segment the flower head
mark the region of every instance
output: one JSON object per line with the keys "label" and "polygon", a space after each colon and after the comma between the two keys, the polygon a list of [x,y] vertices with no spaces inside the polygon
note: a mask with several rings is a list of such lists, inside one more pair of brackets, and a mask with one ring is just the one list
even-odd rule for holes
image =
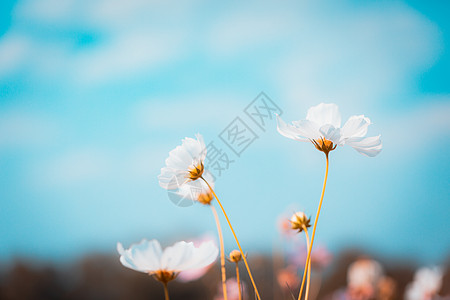
{"label": "flower head", "polygon": [[381,265],[377,261],[366,258],[362,258],[357,260],[350,265],[348,269],[347,277],[348,287],[348,293],[353,294],[352,298],[371,299],[375,292],[379,281],[383,275],[383,270]]}
{"label": "flower head", "polygon": [[[186,183],[180,186],[180,188],[174,193],[184,199],[188,199],[193,201],[197,201],[202,204],[206,205],[210,205],[214,197],[210,189],[206,183],[202,180],[197,180],[199,181],[194,181]],[[202,177],[211,185],[211,188],[214,188],[214,179],[212,175],[209,171],[205,170]]]}
{"label": "flower head", "polygon": [[306,214],[302,212],[297,212],[291,217],[290,221],[291,225],[291,229],[298,230],[298,232],[302,232],[304,229],[305,228],[311,227],[310,222],[310,218],[307,218]]}
{"label": "flower head", "polygon": [[292,265],[278,271],[276,275],[277,280],[279,285],[282,289],[282,290],[286,292],[290,292],[292,287],[293,288],[299,285],[300,281],[300,279],[297,274],[297,270],[296,267]]}
{"label": "flower head", "polygon": [[310,108],[307,113],[306,120],[293,121],[291,125],[285,123],[277,114],[277,128],[280,134],[289,138],[300,141],[309,141],[313,143],[316,148],[326,154],[335,149],[337,145],[342,146],[346,144],[352,147],[360,153],[371,157],[375,156],[382,150],[382,145],[380,136],[370,137],[365,137],[368,127],[371,123],[370,119],[362,115],[350,117],[345,124],[341,127],[341,116],[337,104],[326,104],[322,103]]}
{"label": "flower head", "polygon": [[120,261],[125,267],[151,275],[156,279],[164,283],[166,283],[176,278],[179,272],[202,268],[212,263],[216,260],[218,253],[218,249],[212,241],[202,243],[197,249],[192,242],[188,243],[183,241],[175,243],[173,246],[168,247],[163,251],[159,242],[154,239],[150,241],[144,239],[138,244],[133,244],[129,249],[125,249],[120,242],[116,247],[120,255]]}
{"label": "flower head", "polygon": [[405,300],[429,300],[434,298],[439,292],[442,286],[443,280],[443,274],[442,269],[438,267],[432,268],[422,268],[418,270],[415,274],[413,282],[406,287]]}
{"label": "flower head", "polygon": [[160,186],[166,189],[176,189],[185,183],[190,181],[194,181],[198,179],[203,175],[204,167],[204,160],[206,156],[206,147],[202,135],[197,134],[195,139],[186,137],[186,138],[182,140],[182,145],[177,146],[175,149],[169,152],[169,157],[165,160],[166,166],[161,169],[161,173],[158,177]]}

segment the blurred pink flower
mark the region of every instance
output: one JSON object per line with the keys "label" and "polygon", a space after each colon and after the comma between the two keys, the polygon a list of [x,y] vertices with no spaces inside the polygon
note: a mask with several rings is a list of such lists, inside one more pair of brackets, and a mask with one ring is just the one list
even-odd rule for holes
{"label": "blurred pink flower", "polygon": [[277,274],[277,280],[279,285],[283,291],[288,292],[294,290],[300,283],[300,279],[298,275],[297,274],[297,269],[296,267],[292,265],[278,271]]}
{"label": "blurred pink flower", "polygon": [[[319,247],[314,248],[311,254],[311,261],[312,267],[323,268],[327,266],[331,262],[332,258],[332,254],[328,251],[326,247],[322,246],[317,246]],[[307,250],[305,245],[302,249],[295,249],[287,256],[289,264],[295,265],[299,268],[304,268],[307,255]]]}
{"label": "blurred pink flower", "polygon": [[[239,300],[239,287],[236,278],[229,278],[231,279],[227,279],[226,283],[227,289],[227,296],[228,300]],[[245,284],[241,279],[240,284],[241,282],[242,299],[247,299],[247,289]],[[219,286],[217,294],[214,298],[214,300],[223,300],[222,284],[219,284]]]}

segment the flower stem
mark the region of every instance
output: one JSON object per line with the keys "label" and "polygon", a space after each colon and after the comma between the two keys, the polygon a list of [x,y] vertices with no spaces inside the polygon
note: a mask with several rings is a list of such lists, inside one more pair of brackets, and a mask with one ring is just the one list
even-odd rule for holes
{"label": "flower stem", "polygon": [[239,298],[237,299],[242,300],[242,296],[241,287],[240,278],[238,262],[236,262],[236,278],[238,286],[239,294]]}
{"label": "flower stem", "polygon": [[200,177],[208,186],[220,206],[223,213],[226,219],[234,237],[238,246],[239,250],[240,251],[246,267],[248,273],[257,297],[260,300],[260,296],[257,288],[252,275],[245,255],[241,247],[237,237],[229,219],[221,203],[216,194],[207,181],[202,177]]}
{"label": "flower stem", "polygon": [[[307,280],[305,296],[305,300],[308,300],[310,285],[311,264],[311,258],[306,266],[305,264],[305,269],[307,266],[308,270],[308,276]],[[306,226],[303,225],[303,229],[305,233],[307,247],[309,250],[310,244],[310,239]]]}
{"label": "flower stem", "polygon": [[[307,267],[306,267],[309,263],[314,240],[315,236],[316,228],[321,209],[322,204],[323,200],[328,176],[329,162],[328,154],[324,154],[326,155],[326,170],[323,185],[321,196],[316,216],[314,223],[312,236],[308,251],[302,282],[301,288],[300,288],[298,300],[301,300],[302,292],[307,273]],[[310,278],[310,274],[309,273],[308,278]]]}
{"label": "flower stem", "polygon": [[213,214],[215,219],[216,224],[219,237],[220,245],[220,250],[221,266],[222,282],[223,294],[224,300],[227,300],[226,276],[225,261],[224,245],[222,232],[218,215],[216,210],[214,206],[210,205]]}
{"label": "flower stem", "polygon": [[164,287],[165,300],[170,300],[169,298],[169,294],[167,284],[167,282],[165,282],[163,283]]}

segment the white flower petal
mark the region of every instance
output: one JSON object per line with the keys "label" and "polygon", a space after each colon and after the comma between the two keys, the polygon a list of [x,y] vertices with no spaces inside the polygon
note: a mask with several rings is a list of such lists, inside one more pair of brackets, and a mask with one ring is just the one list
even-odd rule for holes
{"label": "white flower petal", "polygon": [[162,255],[162,250],[160,245],[157,240],[152,240],[150,241],[146,240],[142,240],[139,244],[135,245],[129,249],[131,258],[133,262],[139,270],[148,272],[153,271],[159,270],[161,268],[160,263],[160,259]]}
{"label": "white flower petal", "polygon": [[[202,180],[198,180],[194,181],[190,181],[185,183],[181,185],[177,191],[175,192],[179,197],[183,199],[187,199],[197,201],[200,194],[206,194],[210,192],[210,190],[206,183]],[[211,186],[213,189],[215,183],[212,174],[207,170],[205,170],[202,176]]]}
{"label": "white flower petal", "polygon": [[288,138],[300,141],[308,141],[308,139],[300,137],[300,134],[296,127],[286,124],[281,118],[278,114],[276,114],[277,124],[277,129],[280,134]]}
{"label": "white flower petal", "polygon": [[213,241],[208,241],[210,242],[205,242],[201,244],[198,248],[194,248],[194,252],[193,252],[191,257],[184,262],[184,263],[179,265],[180,270],[194,269],[198,269],[207,266],[215,261],[218,255],[218,249],[216,245],[215,245]]}
{"label": "white flower petal", "polygon": [[121,253],[120,261],[124,266],[134,270],[147,273],[148,272],[154,271],[159,269],[159,261],[162,251],[158,241],[154,240],[151,241],[143,240],[138,244],[133,245],[130,249],[125,250],[120,242],[119,244],[118,242],[117,249],[120,255]]}
{"label": "white flower petal", "polygon": [[299,133],[302,137],[306,138],[307,141],[314,139],[320,138],[321,136],[320,130],[319,126],[315,123],[311,121],[307,120],[302,120],[298,121],[294,121],[292,122],[295,127]]}
{"label": "white flower petal", "polygon": [[193,159],[190,153],[182,146],[177,146],[176,148],[169,152],[169,156],[166,160],[165,162],[168,167],[179,169],[188,169],[189,166],[192,165]]}
{"label": "white flower petal", "polygon": [[120,258],[120,262],[126,267],[132,269],[140,271],[134,264],[132,260],[128,255],[128,254],[123,247],[124,246],[120,243],[118,243],[117,246],[117,250],[121,256]]}
{"label": "white flower petal", "polygon": [[342,138],[344,139],[352,137],[364,137],[367,133],[368,127],[371,123],[370,119],[366,117],[363,115],[359,115],[357,116],[353,116],[349,118],[342,128],[341,131]]}
{"label": "white flower petal", "polygon": [[183,265],[191,260],[195,252],[195,248],[192,242],[188,243],[182,241],[176,243],[172,246],[166,248],[161,259],[161,266],[163,269],[175,271],[180,271],[184,270]]}
{"label": "white flower petal", "polygon": [[[204,146],[204,142],[200,142],[199,140],[187,137],[186,138],[182,140],[182,146],[185,151],[190,155],[192,161],[196,160],[199,158],[203,151],[206,151]],[[196,136],[198,139],[199,137],[203,140],[202,136],[198,133]]]}
{"label": "white flower petal", "polygon": [[178,188],[189,180],[187,177],[189,173],[187,171],[183,171],[167,167],[161,169],[161,173],[158,177],[159,182],[160,186],[166,189],[171,190],[176,189]]}
{"label": "white flower petal", "polygon": [[214,262],[218,254],[218,248],[212,241],[204,243],[197,249],[192,242],[188,243],[183,241],[178,242],[162,251],[160,244],[157,240],[143,240],[138,244],[133,244],[130,248],[125,250],[119,242],[116,248],[121,255],[120,260],[124,266],[141,272],[150,273],[161,270],[177,272],[194,269],[202,268]]}
{"label": "white flower petal", "polygon": [[360,153],[370,157],[374,157],[375,156],[381,152],[382,148],[381,136],[379,135],[380,136],[361,138],[362,137],[348,138],[345,142],[345,143],[352,147],[357,151]]}
{"label": "white flower petal", "polygon": [[320,128],[320,132],[322,136],[326,139],[331,141],[336,144],[339,144],[340,138],[341,140],[340,128],[336,128],[332,125],[330,124],[326,124],[328,125],[324,125]]}
{"label": "white flower petal", "polygon": [[307,113],[306,119],[315,123],[320,127],[328,124],[332,125],[336,128],[339,128],[341,125],[341,115],[338,106],[335,104],[329,104],[321,103],[318,105],[310,108]]}
{"label": "white flower petal", "polygon": [[167,189],[176,189],[189,180],[189,171],[203,162],[206,156],[206,147],[202,135],[197,134],[195,139],[187,137],[182,140],[182,145],[176,147],[176,148],[169,152],[169,157],[165,160],[166,167],[161,169],[161,173],[158,177],[160,186]]}

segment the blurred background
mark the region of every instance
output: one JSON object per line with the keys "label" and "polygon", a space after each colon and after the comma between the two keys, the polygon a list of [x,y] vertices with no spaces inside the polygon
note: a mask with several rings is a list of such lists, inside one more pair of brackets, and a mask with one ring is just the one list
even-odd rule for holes
{"label": "blurred background", "polygon": [[[390,267],[391,274],[399,274],[399,290],[412,280],[415,269],[425,266],[447,266],[450,258],[449,178],[450,116],[450,34],[449,3],[445,1],[240,1],[46,0],[3,0],[0,4],[0,296],[6,299],[59,299],[72,290],[72,299],[141,299],[116,289],[139,290],[147,298],[153,284],[162,298],[162,291],[156,282],[119,266],[116,242],[127,246],[144,238],[158,238],[165,247],[178,240],[192,239],[208,234],[215,238],[215,225],[210,211],[199,205],[179,205],[158,184],[157,177],[169,151],[181,143],[181,139],[201,132],[207,144],[218,147],[229,159],[225,169],[215,170],[216,190],[229,215],[245,251],[267,281],[275,284],[276,257],[284,255],[285,240],[280,236],[279,221],[299,209],[314,216],[320,196],[325,165],[324,156],[310,144],[287,139],[277,133],[273,112],[278,110],[286,121],[304,119],[308,108],[323,101],[339,104],[343,121],[353,115],[365,114],[372,120],[368,136],[382,134],[383,150],[375,159],[362,156],[350,147],[341,147],[331,153],[329,179],[315,244],[326,248],[332,258],[321,286],[329,292],[346,284],[345,270],[359,255],[367,255]],[[232,149],[224,136],[237,120],[253,133],[245,149]],[[181,294],[180,299],[209,299],[217,287],[214,280],[207,295]],[[225,228],[225,247],[228,252],[236,247],[231,233]],[[202,282],[180,284],[178,291],[195,290]],[[30,294],[23,295],[25,281],[29,283]]]}

